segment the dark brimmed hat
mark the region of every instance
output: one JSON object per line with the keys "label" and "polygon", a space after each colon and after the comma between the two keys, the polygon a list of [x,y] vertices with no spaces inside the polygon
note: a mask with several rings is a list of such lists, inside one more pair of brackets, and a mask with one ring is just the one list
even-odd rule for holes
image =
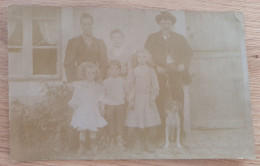
{"label": "dark brimmed hat", "polygon": [[159,24],[161,23],[159,22],[163,19],[166,20],[167,19],[171,20],[171,21],[173,25],[176,21],[176,17],[172,15],[171,14],[171,13],[167,11],[164,11],[162,12],[158,15],[155,17],[156,22]]}

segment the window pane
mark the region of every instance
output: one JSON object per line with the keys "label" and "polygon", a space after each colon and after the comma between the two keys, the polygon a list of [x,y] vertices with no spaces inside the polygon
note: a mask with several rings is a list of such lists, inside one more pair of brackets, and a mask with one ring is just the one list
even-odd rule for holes
{"label": "window pane", "polygon": [[56,46],[57,40],[57,21],[52,19],[48,20],[42,19],[38,20],[34,20],[32,23],[33,34],[32,32],[33,40],[33,45],[36,46]]}
{"label": "window pane", "polygon": [[8,20],[8,45],[11,46],[22,46],[23,44],[23,24],[22,19],[12,19]]}
{"label": "window pane", "polygon": [[57,75],[57,49],[46,49],[37,48],[33,49],[33,75]]}

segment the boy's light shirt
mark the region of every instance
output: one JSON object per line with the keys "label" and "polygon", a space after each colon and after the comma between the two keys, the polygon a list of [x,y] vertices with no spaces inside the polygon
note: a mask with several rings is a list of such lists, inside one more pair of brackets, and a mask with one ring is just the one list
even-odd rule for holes
{"label": "boy's light shirt", "polygon": [[114,77],[116,78],[110,77],[106,79],[103,84],[104,88],[104,104],[111,105],[120,105],[125,104],[125,80],[123,78],[119,77]]}

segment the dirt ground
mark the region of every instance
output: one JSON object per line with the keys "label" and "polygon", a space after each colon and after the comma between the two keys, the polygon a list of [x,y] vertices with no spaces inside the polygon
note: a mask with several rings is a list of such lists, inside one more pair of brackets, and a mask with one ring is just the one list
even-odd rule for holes
{"label": "dirt ground", "polygon": [[36,144],[36,146],[32,146],[28,148],[28,145],[19,145],[19,140],[13,142],[16,143],[16,149],[13,149],[12,154],[17,161],[23,160],[72,160],[78,159],[82,160],[103,159],[182,159],[205,158],[240,158],[243,156],[249,155],[252,151],[253,145],[250,143],[248,134],[246,129],[221,129],[217,130],[191,130],[190,134],[186,136],[184,143],[184,147],[178,148],[174,142],[171,142],[169,147],[167,149],[161,148],[156,149],[153,152],[140,150],[138,146],[132,149],[123,148],[112,144],[103,149],[97,149],[93,151],[87,149],[83,154],[78,154],[77,151],[78,150],[76,146],[73,148],[66,147],[66,145],[51,145],[55,147],[51,149],[49,148],[51,147],[43,143]]}

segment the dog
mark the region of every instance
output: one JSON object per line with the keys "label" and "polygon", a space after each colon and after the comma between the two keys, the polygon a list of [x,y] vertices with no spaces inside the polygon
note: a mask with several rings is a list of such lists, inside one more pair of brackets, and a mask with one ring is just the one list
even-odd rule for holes
{"label": "dog", "polygon": [[180,104],[176,101],[170,101],[165,108],[165,112],[167,116],[166,117],[165,134],[166,138],[165,142],[164,149],[167,149],[169,147],[170,143],[170,138],[171,134],[174,134],[175,136],[174,132],[176,131],[176,143],[178,148],[182,148],[182,146],[180,142],[180,121],[179,112]]}

